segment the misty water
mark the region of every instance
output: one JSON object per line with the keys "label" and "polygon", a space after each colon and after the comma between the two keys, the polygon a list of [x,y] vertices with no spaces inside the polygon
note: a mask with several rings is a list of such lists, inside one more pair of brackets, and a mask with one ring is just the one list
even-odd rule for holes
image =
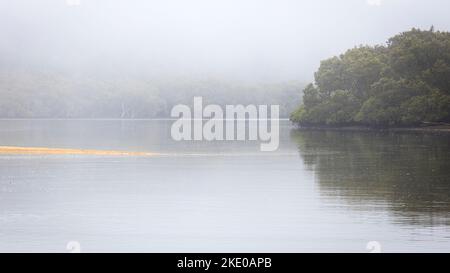
{"label": "misty water", "polygon": [[1,120],[0,125],[0,146],[16,146],[158,152],[165,155],[152,157],[72,155],[0,155],[0,251],[67,252],[66,246],[69,241],[78,241],[83,252],[101,251],[140,252],[324,252],[368,252],[367,242],[378,241],[383,252],[410,251],[431,251],[444,252],[450,250],[450,137],[443,135],[373,132],[298,131],[287,121],[281,121],[280,146],[276,152],[260,152],[258,141],[176,142],[170,138],[171,120]]}

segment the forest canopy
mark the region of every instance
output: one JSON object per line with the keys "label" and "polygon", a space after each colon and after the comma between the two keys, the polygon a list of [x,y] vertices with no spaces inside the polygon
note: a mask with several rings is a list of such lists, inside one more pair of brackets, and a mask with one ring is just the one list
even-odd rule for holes
{"label": "forest canopy", "polygon": [[323,61],[315,75],[315,82],[306,86],[303,93],[303,104],[291,114],[291,120],[303,126],[341,126],[354,125],[377,126],[414,126],[426,122],[450,122],[450,32],[435,31],[433,27],[429,30],[413,29],[390,38],[386,45],[366,46],[360,46],[349,50],[343,54]]}

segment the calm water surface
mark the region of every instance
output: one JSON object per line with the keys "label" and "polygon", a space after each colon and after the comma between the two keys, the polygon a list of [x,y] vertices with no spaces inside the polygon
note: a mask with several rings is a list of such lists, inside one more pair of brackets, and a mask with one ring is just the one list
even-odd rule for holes
{"label": "calm water surface", "polygon": [[112,252],[306,252],[367,252],[366,246],[369,241],[379,241],[383,252],[411,252],[450,252],[450,136],[361,132],[297,131],[287,122],[282,122],[280,148],[274,153],[259,152],[259,142],[174,142],[170,136],[171,121],[136,120],[132,121],[2,120],[0,124],[0,146],[18,146],[162,152],[168,155],[156,157],[50,156],[0,155],[0,251],[67,252],[66,245],[68,241],[79,241],[83,252],[103,251]]}

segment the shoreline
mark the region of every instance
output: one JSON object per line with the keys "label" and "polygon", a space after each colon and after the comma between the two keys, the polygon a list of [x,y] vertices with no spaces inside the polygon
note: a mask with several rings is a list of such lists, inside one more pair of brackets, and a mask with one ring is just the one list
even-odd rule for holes
{"label": "shoreline", "polygon": [[358,126],[347,126],[339,127],[317,126],[303,126],[295,125],[296,129],[304,131],[309,130],[332,131],[349,131],[372,132],[408,132],[425,133],[446,134],[450,134],[450,125],[422,126],[424,127],[380,127]]}
{"label": "shoreline", "polygon": [[108,156],[155,156],[159,153],[139,152],[115,151],[113,150],[102,150],[80,149],[51,148],[39,147],[29,147],[7,146],[0,146],[0,155],[18,155],[16,154],[25,155],[85,155]]}

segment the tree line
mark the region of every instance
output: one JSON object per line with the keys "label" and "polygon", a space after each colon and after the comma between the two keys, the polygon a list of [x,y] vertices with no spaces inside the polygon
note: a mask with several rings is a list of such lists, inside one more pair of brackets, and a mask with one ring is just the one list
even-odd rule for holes
{"label": "tree line", "polygon": [[357,125],[386,127],[391,126],[414,126],[427,122],[450,122],[450,32],[435,31],[433,27],[429,30],[413,29],[390,38],[386,45],[366,46],[360,46],[349,50],[341,55],[322,61],[318,70],[314,76],[315,82],[306,86],[303,92],[303,103],[291,115],[291,120],[303,126],[342,126]]}
{"label": "tree line", "polygon": [[287,118],[301,101],[300,92],[305,85],[299,82],[288,82],[268,84],[253,84],[212,79],[177,79],[157,80],[135,75],[129,76],[121,74],[116,76],[95,74],[89,75],[83,74],[79,75],[50,70],[16,67],[0,67],[0,118],[108,118],[127,119],[150,118],[169,118],[172,107],[178,104],[192,104],[194,96],[202,96],[205,104],[218,104],[222,106],[229,104],[252,104],[261,105],[276,104],[280,105],[280,116]]}

